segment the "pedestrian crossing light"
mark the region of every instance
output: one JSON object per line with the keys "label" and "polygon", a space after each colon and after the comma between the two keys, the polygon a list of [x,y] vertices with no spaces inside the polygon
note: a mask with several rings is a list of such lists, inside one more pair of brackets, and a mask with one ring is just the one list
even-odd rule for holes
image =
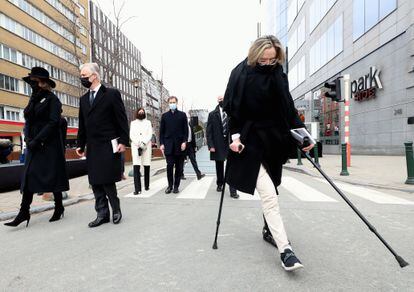
{"label": "pedestrian crossing light", "polygon": [[328,91],[324,93],[325,98],[329,98],[336,102],[342,102],[341,87],[341,85],[340,76],[333,81],[327,82],[324,85],[324,87],[329,89]]}

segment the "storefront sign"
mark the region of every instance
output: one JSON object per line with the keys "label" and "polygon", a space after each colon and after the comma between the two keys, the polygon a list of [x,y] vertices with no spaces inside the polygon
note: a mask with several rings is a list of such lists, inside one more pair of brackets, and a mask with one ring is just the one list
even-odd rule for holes
{"label": "storefront sign", "polygon": [[383,88],[381,81],[379,77],[381,71],[375,68],[375,66],[371,66],[369,73],[357,79],[352,81],[351,85],[351,89],[352,95],[356,101],[362,101],[377,97],[376,96],[376,90]]}

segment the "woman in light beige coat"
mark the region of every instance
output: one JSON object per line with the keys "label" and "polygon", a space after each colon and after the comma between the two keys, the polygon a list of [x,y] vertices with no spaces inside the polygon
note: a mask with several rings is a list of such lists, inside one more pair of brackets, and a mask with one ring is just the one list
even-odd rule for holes
{"label": "woman in light beige coat", "polygon": [[133,162],[134,182],[135,188],[134,195],[139,195],[141,192],[141,179],[140,166],[142,165],[144,168],[144,178],[145,190],[149,190],[149,182],[150,168],[152,153],[152,149],[151,140],[153,133],[152,126],[150,121],[146,119],[146,114],[144,108],[139,108],[136,112],[136,119],[131,122],[130,130],[131,148]]}

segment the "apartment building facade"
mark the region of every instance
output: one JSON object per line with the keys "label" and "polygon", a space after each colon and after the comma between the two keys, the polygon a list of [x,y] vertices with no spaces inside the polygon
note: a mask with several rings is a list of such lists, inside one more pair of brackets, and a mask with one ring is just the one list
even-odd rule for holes
{"label": "apartment building facade", "polygon": [[[345,125],[344,118],[344,104],[335,102],[324,97],[324,83],[346,74],[350,74],[352,94],[349,109],[349,129],[352,154],[377,154],[400,155],[404,153],[404,142],[414,139],[414,128],[406,122],[409,116],[414,116],[414,2],[407,0],[279,0],[271,1],[260,0],[262,15],[262,34],[282,32],[287,32],[287,43],[288,59],[287,66],[291,92],[297,107],[305,116],[307,122],[317,122],[319,126],[319,138],[324,145],[325,153],[339,153],[340,145],[343,141]],[[263,9],[265,5],[276,9]],[[269,19],[279,19],[272,23]]]}
{"label": "apartment building facade", "polygon": [[[21,136],[24,124],[23,110],[28,102],[32,89],[22,79],[30,70],[34,66],[41,66],[46,68],[57,85],[54,91],[63,104],[63,115],[68,121],[68,135],[69,141],[75,139],[77,134],[78,120],[79,97],[81,90],[78,67],[82,63],[89,61],[90,52],[88,26],[89,28],[88,0],[45,0],[41,1],[11,0],[0,0],[0,137],[10,139],[16,144],[21,144],[22,140]],[[15,147],[15,150],[20,150],[20,147]]]}

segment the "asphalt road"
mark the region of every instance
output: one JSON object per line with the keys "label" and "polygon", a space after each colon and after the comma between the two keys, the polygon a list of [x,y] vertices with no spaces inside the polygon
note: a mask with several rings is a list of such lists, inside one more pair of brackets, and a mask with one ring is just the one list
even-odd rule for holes
{"label": "asphalt road", "polygon": [[254,197],[243,195],[240,200],[233,200],[226,194],[217,251],[212,249],[219,199],[219,195],[215,190],[214,177],[208,176],[199,181],[187,174],[187,180],[182,182],[180,195],[164,195],[165,173],[152,177],[151,191],[140,197],[132,197],[132,184],[119,191],[124,218],[120,225],[107,224],[91,230],[86,224],[96,217],[92,200],[67,207],[64,219],[53,223],[47,222],[52,212],[33,215],[29,227],[10,228],[0,225],[0,260],[1,266],[0,291],[414,291],[414,199],[407,193],[362,188],[354,189],[349,185],[343,185],[347,190],[349,197],[392,247],[412,265],[401,269],[393,257],[355,214],[327,184],[310,176],[286,171],[283,185],[280,189],[281,210],[290,240],[305,268],[293,273],[285,272],[280,264],[279,256],[275,248],[263,241],[261,236],[262,220],[260,202]]}

